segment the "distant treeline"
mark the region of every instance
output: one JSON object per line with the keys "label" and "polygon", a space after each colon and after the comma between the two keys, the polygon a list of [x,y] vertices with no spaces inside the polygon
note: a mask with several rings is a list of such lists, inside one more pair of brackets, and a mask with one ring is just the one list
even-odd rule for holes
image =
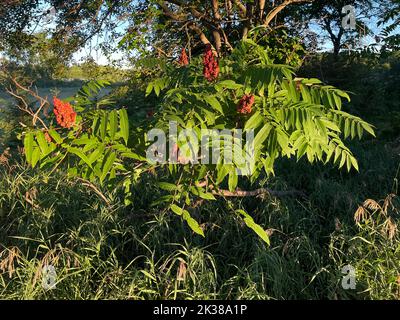
{"label": "distant treeline", "polygon": [[125,70],[112,66],[106,65],[108,66],[98,65],[95,61],[90,61],[80,64],[75,64],[69,67],[65,67],[63,71],[58,75],[57,79],[78,80],[90,80],[99,79],[106,80],[112,82],[123,82],[127,80],[129,71]]}
{"label": "distant treeline", "polygon": [[[114,83],[123,83],[127,81],[129,77],[130,70],[120,68],[110,65],[105,66],[97,64],[93,59],[89,59],[81,63],[76,63],[71,65],[67,65],[59,62],[55,63],[51,63],[48,61],[39,61],[34,62],[30,60],[18,63],[3,58],[0,63],[6,66],[9,74],[19,74],[32,81],[38,86],[42,87],[55,86],[61,86],[74,87],[81,86],[83,82],[90,80],[105,80]],[[0,70],[0,78],[5,77],[5,74],[2,75]]]}

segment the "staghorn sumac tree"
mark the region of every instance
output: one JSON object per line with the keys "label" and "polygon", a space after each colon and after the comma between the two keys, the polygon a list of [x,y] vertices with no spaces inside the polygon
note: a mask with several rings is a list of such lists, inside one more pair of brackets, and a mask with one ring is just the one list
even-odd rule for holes
{"label": "staghorn sumac tree", "polygon": [[[112,188],[124,188],[126,205],[134,201],[130,192],[137,178],[151,170],[163,170],[171,177],[157,185],[167,193],[157,202],[163,205],[167,204],[172,212],[181,216],[196,233],[204,236],[204,231],[190,214],[189,209],[198,199],[213,201],[218,197],[231,197],[254,196],[262,193],[281,194],[267,189],[245,191],[238,189],[241,179],[249,179],[255,186],[261,173],[274,174],[274,162],[283,157],[306,158],[310,163],[319,162],[336,164],[340,168],[358,170],[358,162],[345,143],[346,138],[362,138],[364,132],[374,135],[372,125],[342,110],[343,101],[351,101],[347,93],[332,86],[325,85],[317,79],[297,78],[291,67],[274,63],[262,46],[250,39],[241,41],[228,57],[210,62],[209,47],[204,54],[208,59],[193,58],[190,64],[171,64],[166,66],[165,75],[148,84],[147,95],[154,93],[162,97],[158,110],[146,127],[130,127],[126,110],[102,109],[90,99],[92,92],[97,92],[102,84],[89,84],[75,97],[71,99],[67,110],[71,115],[71,107],[77,114],[73,126],[65,129],[51,119],[38,123],[38,127],[25,131],[24,140],[27,161],[34,167],[39,165],[43,169],[47,167],[51,170],[65,166],[71,176]],[[213,151],[219,155],[217,163],[206,164],[183,161],[187,155],[181,152],[183,141],[165,141],[178,156],[178,161],[157,164],[147,158],[146,153],[153,142],[147,138],[150,129],[166,129],[172,121],[176,123],[178,133],[190,128],[201,139],[201,129],[222,130],[244,130],[241,136],[233,136],[230,132],[221,137]],[[254,169],[246,178],[238,174],[244,165],[234,160],[229,165],[224,162],[226,137],[233,141],[233,147],[246,157],[245,134],[251,130],[254,134]],[[264,241],[269,242],[267,233],[242,209],[236,212]],[[198,157],[199,148],[191,152]]]}

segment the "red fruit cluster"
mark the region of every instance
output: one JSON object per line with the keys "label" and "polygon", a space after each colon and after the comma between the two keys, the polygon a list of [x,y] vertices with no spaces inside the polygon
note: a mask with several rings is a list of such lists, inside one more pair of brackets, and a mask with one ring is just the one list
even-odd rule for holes
{"label": "red fruit cluster", "polygon": [[51,143],[52,141],[52,139],[48,132],[45,132],[44,135],[47,142]]}
{"label": "red fruit cluster", "polygon": [[77,114],[75,113],[71,104],[62,102],[61,100],[55,97],[54,98],[54,113],[56,117],[56,120],[59,125],[64,128],[71,128],[75,123]]}
{"label": "red fruit cluster", "polygon": [[187,54],[185,48],[183,48],[181,54],[180,58],[179,59],[179,65],[182,66],[187,66],[189,63],[188,55]]}
{"label": "red fruit cluster", "polygon": [[248,114],[252,112],[252,108],[254,104],[255,100],[255,97],[252,95],[244,95],[240,101],[238,105],[238,112],[242,114]]}
{"label": "red fruit cluster", "polygon": [[220,70],[218,63],[215,57],[210,44],[207,44],[203,58],[203,66],[204,64],[203,73],[204,77],[210,82],[214,80],[218,77]]}

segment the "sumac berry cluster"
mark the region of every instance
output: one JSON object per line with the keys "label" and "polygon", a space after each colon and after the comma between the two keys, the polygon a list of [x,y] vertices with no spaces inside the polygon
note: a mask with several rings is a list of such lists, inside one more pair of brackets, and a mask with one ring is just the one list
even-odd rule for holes
{"label": "sumac berry cluster", "polygon": [[254,104],[255,100],[255,99],[254,95],[244,95],[240,101],[238,105],[238,112],[242,114],[248,114],[252,112],[252,108]]}
{"label": "sumac berry cluster", "polygon": [[54,98],[53,100],[54,104],[54,113],[56,117],[56,120],[59,125],[64,128],[70,128],[75,124],[77,115],[73,108],[69,103],[61,101],[61,100],[55,97]]}
{"label": "sumac berry cluster", "polygon": [[210,44],[209,43],[206,47],[205,52],[203,58],[203,67],[204,65],[203,73],[204,77],[210,82],[213,81],[218,78],[218,77],[220,70],[217,59],[215,57]]}
{"label": "sumac berry cluster", "polygon": [[180,59],[179,57],[179,62],[178,62],[180,66],[186,66],[190,63],[189,62],[188,56],[184,47],[181,52]]}

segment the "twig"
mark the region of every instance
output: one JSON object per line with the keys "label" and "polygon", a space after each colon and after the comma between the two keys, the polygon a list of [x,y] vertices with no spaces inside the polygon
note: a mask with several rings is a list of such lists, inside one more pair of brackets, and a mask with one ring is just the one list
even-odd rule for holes
{"label": "twig", "polygon": [[41,119],[39,115],[43,108],[45,106],[49,104],[49,102],[45,99],[39,96],[40,95],[29,88],[28,88],[22,85],[14,78],[10,79],[16,87],[34,97],[40,104],[39,108],[37,109],[35,113],[28,105],[28,104],[24,98],[20,95],[13,91],[12,87],[6,89],[7,92],[14,97],[22,102],[23,106],[24,107],[22,107],[18,105],[17,107],[22,111],[28,114],[32,117],[32,123],[35,127],[37,121],[39,121],[44,128],[44,129],[48,130],[48,128],[44,121]]}
{"label": "twig", "polygon": [[305,197],[305,194],[301,191],[296,190],[284,191],[279,191],[273,190],[266,188],[260,188],[255,190],[249,191],[237,190],[233,192],[226,190],[221,189],[215,190],[215,187],[212,185],[210,185],[205,181],[196,185],[199,187],[208,187],[211,191],[213,195],[227,197],[253,197],[263,195],[268,195],[273,197],[298,196]]}
{"label": "twig", "polygon": [[238,190],[234,192],[231,192],[227,190],[223,190],[213,191],[213,194],[225,197],[252,197],[262,195],[268,195],[274,197],[278,197],[293,196],[297,195],[300,196],[304,196],[304,193],[300,191],[295,190],[289,191],[276,191],[265,188],[261,188],[251,191],[246,191]]}
{"label": "twig", "polygon": [[83,186],[86,186],[92,189],[109,207],[110,205],[110,200],[106,198],[104,194],[94,185],[90,182],[84,179],[80,178],[77,179],[80,181],[81,181]]}

